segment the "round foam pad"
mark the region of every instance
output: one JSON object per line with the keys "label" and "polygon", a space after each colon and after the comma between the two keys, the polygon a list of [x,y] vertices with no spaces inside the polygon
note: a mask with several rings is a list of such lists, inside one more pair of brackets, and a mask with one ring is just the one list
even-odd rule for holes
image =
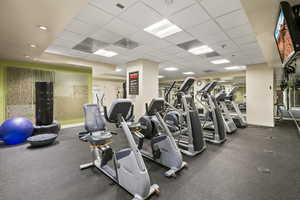
{"label": "round foam pad", "polygon": [[30,143],[32,147],[39,147],[49,145],[53,143],[56,139],[58,135],[56,134],[54,134],[50,133],[52,134],[42,134],[33,136],[28,138],[27,141]]}

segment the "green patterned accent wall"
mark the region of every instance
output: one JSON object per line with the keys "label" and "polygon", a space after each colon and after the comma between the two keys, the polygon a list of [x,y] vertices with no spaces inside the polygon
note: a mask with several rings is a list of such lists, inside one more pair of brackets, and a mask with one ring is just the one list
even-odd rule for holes
{"label": "green patterned accent wall", "polygon": [[10,117],[21,116],[34,120],[34,107],[35,102],[34,85],[33,87],[35,81],[54,81],[54,117],[62,123],[60,124],[69,124],[83,122],[82,108],[82,104],[88,103],[92,103],[92,69],[88,68],[68,67],[64,66],[36,63],[12,61],[0,61],[0,122]]}
{"label": "green patterned accent wall", "polygon": [[5,72],[4,67],[0,65],[0,124],[3,120],[4,122],[5,116],[5,81],[6,83],[5,76]]}

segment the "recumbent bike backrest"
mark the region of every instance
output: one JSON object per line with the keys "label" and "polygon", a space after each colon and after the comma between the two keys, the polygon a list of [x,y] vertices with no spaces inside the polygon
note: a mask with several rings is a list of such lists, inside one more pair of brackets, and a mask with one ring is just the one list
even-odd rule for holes
{"label": "recumbent bike backrest", "polygon": [[147,103],[146,104],[146,115],[151,116],[156,115],[157,112],[161,112],[165,110],[164,109],[165,102],[163,98],[153,98],[149,105],[149,107]]}
{"label": "recumbent bike backrest", "polygon": [[100,109],[98,104],[86,104],[83,106],[84,110],[85,124],[85,129],[89,132],[104,131],[105,129],[105,120],[104,120],[102,115],[101,114]]}

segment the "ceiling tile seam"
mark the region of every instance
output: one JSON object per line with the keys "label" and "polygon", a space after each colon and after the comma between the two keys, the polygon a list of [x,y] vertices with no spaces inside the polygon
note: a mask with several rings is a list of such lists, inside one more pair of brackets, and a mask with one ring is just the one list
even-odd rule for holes
{"label": "ceiling tile seam", "polygon": [[110,13],[105,10],[101,8],[89,1],[88,4],[88,5],[93,7],[109,15],[113,17],[115,17],[114,14]]}
{"label": "ceiling tile seam", "polygon": [[237,11],[241,10],[244,8],[240,8],[238,9],[232,10],[226,13],[221,14],[221,15],[213,17],[213,18],[218,19],[216,18],[220,18],[233,13]]}
{"label": "ceiling tile seam", "polygon": [[141,3],[145,6],[152,10],[161,17],[163,18],[165,17],[161,15],[163,14],[159,14],[161,13],[159,12],[155,9],[150,6],[143,1],[140,1],[140,3]]}
{"label": "ceiling tile seam", "polygon": [[[175,12],[171,15],[168,17],[171,17],[186,9],[187,9],[195,5],[200,5],[201,9],[202,8],[198,1],[194,2],[196,3],[191,4],[191,5],[181,9],[180,10]],[[193,24],[193,28],[195,26],[197,26],[204,23],[208,22],[208,21],[212,19],[207,19],[209,20],[206,20],[198,24],[194,25]],[[184,29],[186,29],[192,28],[192,26],[184,28],[178,25],[176,26],[178,26],[183,30],[186,32],[188,32]],[[204,12],[211,18],[212,18],[209,14],[207,10],[205,9],[203,9]],[[194,37],[193,34],[192,36]],[[172,21],[171,19],[170,21]]]}
{"label": "ceiling tile seam", "polygon": [[107,11],[102,8],[97,6],[98,5],[93,4],[93,2],[89,2],[88,4],[91,4],[95,7],[103,11],[108,14],[112,15],[113,17],[117,17],[124,13],[126,10],[132,7],[139,2],[141,1],[139,0],[136,1],[127,7],[126,6],[124,10],[123,8],[122,11],[118,14],[116,15]]}
{"label": "ceiling tile seam", "polygon": [[[249,33],[243,36],[233,37],[229,37],[233,39],[238,39],[250,36],[251,34],[253,36],[254,35],[256,39],[256,34],[254,33]],[[243,26],[242,24],[241,26]]]}
{"label": "ceiling tile seam", "polygon": [[[212,19],[223,32],[231,41],[232,42],[237,46],[239,50],[241,50],[238,44],[234,41],[233,41],[229,35],[225,30],[225,28],[224,30],[216,20],[215,18],[211,16],[203,5],[198,1],[198,3],[202,9],[203,9],[207,12],[208,16]],[[238,10],[240,10],[239,8]]]}
{"label": "ceiling tile seam", "polygon": [[179,13],[184,10],[189,8],[197,4],[197,3],[195,0],[193,4],[192,2],[191,4],[176,11],[167,16],[167,17],[171,17]]}
{"label": "ceiling tile seam", "polygon": [[[83,23],[87,25],[93,25],[94,27],[94,25],[98,27],[99,29],[97,30],[102,29],[103,29],[103,27],[107,25],[113,21],[116,17],[117,16],[112,16],[112,19],[108,21],[108,22],[101,25],[93,24],[80,20],[82,19],[76,18],[79,16],[75,16],[72,20],[74,19]],[[95,8],[100,9],[98,7]],[[73,31],[67,30],[71,32]]]}

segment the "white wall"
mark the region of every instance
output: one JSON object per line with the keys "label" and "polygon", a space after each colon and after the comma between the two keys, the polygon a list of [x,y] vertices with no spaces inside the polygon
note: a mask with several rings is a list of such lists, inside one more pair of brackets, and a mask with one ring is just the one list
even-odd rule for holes
{"label": "white wall", "polygon": [[[119,98],[122,98],[123,92],[123,85],[122,87],[123,81],[119,81],[100,79],[93,79],[93,89],[94,91],[98,91],[99,95],[99,97],[100,99],[102,95],[104,92],[104,105],[108,107],[109,108],[111,104],[112,101],[118,97],[118,90],[119,92]],[[93,95],[94,97],[94,94]]]}
{"label": "white wall", "polygon": [[[140,117],[145,114],[145,103],[148,102],[148,103],[154,98],[158,97],[158,71],[159,69],[158,64],[150,61],[144,60],[138,60],[127,64],[127,94],[128,98],[132,99],[133,102],[135,107],[135,111],[134,113],[137,120]],[[136,72],[134,71],[139,71],[139,95],[129,95],[128,92],[129,92],[128,85],[129,87],[128,80],[128,74],[131,72]]]}
{"label": "white wall", "polygon": [[263,126],[274,127],[274,101],[273,97],[274,95],[273,80],[274,74],[274,70],[266,64],[259,64],[255,65],[251,65],[247,66],[246,77],[246,93],[247,115],[247,120],[248,124],[257,125]]}

